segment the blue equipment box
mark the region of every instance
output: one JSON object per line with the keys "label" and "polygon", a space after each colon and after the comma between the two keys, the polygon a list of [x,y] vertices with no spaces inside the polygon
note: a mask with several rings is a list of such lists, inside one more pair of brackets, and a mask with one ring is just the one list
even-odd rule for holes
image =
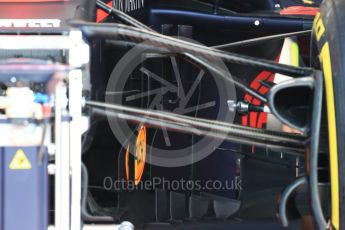
{"label": "blue equipment box", "polygon": [[48,226],[48,186],[47,155],[45,153],[43,158],[39,163],[39,147],[0,147],[0,168],[1,172],[0,183],[0,230],[46,230]]}

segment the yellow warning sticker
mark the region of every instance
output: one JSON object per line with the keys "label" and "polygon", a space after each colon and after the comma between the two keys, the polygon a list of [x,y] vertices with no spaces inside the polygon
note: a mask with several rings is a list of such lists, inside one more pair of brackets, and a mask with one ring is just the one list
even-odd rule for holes
{"label": "yellow warning sticker", "polygon": [[15,170],[27,170],[32,168],[32,166],[29,160],[25,154],[23,150],[19,149],[14,156],[9,166],[10,169]]}

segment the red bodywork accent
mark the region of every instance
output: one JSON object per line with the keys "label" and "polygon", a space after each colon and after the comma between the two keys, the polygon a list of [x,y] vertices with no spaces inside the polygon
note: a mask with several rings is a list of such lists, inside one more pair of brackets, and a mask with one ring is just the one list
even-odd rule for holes
{"label": "red bodywork accent", "polygon": [[[255,128],[260,128],[260,129],[264,128],[267,123],[268,116],[267,113],[261,112],[250,112],[249,115],[246,115],[242,117],[242,125],[245,126],[249,126]],[[274,80],[275,74],[267,71],[261,71],[255,78],[251,83],[249,87],[260,93],[264,96],[269,90],[266,86],[262,85],[260,81],[273,82]],[[249,94],[245,94],[244,100],[255,105],[259,105],[263,106],[264,104],[263,102],[255,98]],[[279,58],[280,58],[280,54],[275,58],[275,62],[278,62]]]}
{"label": "red bodywork accent", "polygon": [[[97,11],[96,18],[96,22],[100,22],[104,20],[108,15],[107,13],[102,10],[98,9]],[[108,6],[112,7],[112,1],[108,2],[110,3],[107,3]]]}
{"label": "red bodywork accent", "polygon": [[[257,128],[263,128],[264,126],[267,122],[267,113],[265,113],[251,112],[250,114],[242,117],[242,125]],[[260,81],[262,81],[273,82],[274,78],[275,75],[270,72],[266,71],[262,71],[252,82],[249,86],[256,91],[262,93],[260,94],[265,95],[267,93],[269,89],[265,86],[260,83]],[[246,94],[244,100],[255,105],[263,105],[263,103],[249,94]]]}
{"label": "red bodywork accent", "polygon": [[304,15],[317,16],[315,15],[319,12],[319,8],[315,7],[311,7],[297,6],[293,6],[282,10],[280,12],[281,15]]}

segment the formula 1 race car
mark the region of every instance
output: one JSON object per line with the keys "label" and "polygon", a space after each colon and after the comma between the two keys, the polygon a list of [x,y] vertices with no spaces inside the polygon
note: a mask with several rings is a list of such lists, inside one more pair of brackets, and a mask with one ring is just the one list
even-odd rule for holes
{"label": "formula 1 race car", "polygon": [[345,229],[345,182],[341,176],[345,173],[344,108],[341,95],[345,93],[345,49],[342,42],[345,38],[345,1],[338,0],[313,1],[309,0],[29,0],[0,0],[0,201],[0,225],[3,230],[87,229],[278,229],[282,226],[291,229]]}

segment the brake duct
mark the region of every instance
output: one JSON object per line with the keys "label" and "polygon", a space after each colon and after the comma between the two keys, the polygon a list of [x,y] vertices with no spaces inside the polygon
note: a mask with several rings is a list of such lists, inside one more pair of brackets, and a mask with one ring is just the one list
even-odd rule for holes
{"label": "brake duct", "polygon": [[303,133],[307,133],[310,129],[310,125],[311,115],[310,110],[312,106],[312,94],[314,90],[314,77],[304,77],[285,81],[272,87],[269,92],[267,96],[268,100],[268,105],[271,111],[280,121],[289,126],[298,130]]}
{"label": "brake duct", "polygon": [[[301,177],[286,188],[282,195],[279,207],[279,214],[281,221],[286,228],[288,226],[288,222],[286,214],[286,201],[295,189],[308,182],[309,186],[312,212],[319,229],[328,229],[328,223],[324,216],[322,209],[320,198],[318,174],[319,142],[322,109],[323,89],[323,76],[321,71],[315,71],[314,77],[307,77],[298,79],[290,80],[275,86],[271,90],[268,96],[270,109],[281,121],[303,132],[310,132],[310,161],[305,163],[309,164],[310,170],[307,178]],[[311,113],[305,114],[302,118],[298,118],[297,114],[294,114],[293,103],[295,102],[301,106],[306,106],[308,107],[307,111],[311,111]],[[285,96],[291,96],[290,100],[282,98]]]}
{"label": "brake duct", "polygon": [[[322,74],[309,68],[293,67],[231,53],[224,52],[178,40],[149,31],[126,26],[119,24],[97,24],[80,21],[73,21],[71,25],[80,27],[84,34],[89,39],[96,38],[113,40],[118,39],[130,40],[138,42],[146,40],[150,40],[152,46],[162,45],[175,52],[189,52],[193,54],[197,54],[203,57],[218,57],[223,59],[228,62],[256,67],[277,73],[298,77],[314,74],[316,78],[310,77],[305,77],[292,80],[283,83],[272,87],[268,96],[268,104],[272,113],[276,116],[284,123],[304,133],[306,135],[295,135],[278,132],[273,132],[264,130],[252,129],[220,122],[201,119],[193,120],[188,117],[182,117],[176,114],[160,113],[149,111],[135,109],[123,106],[92,102],[85,103],[89,106],[97,107],[103,109],[95,109],[96,113],[108,116],[114,116],[124,120],[140,123],[145,123],[157,127],[165,127],[173,130],[198,134],[235,141],[246,144],[252,144],[300,151],[304,151],[309,142],[311,147],[310,174],[309,181],[312,200],[311,201],[313,212],[317,223],[322,230],[327,228],[325,219],[322,213],[318,191],[318,180],[317,169],[319,136],[322,101]],[[310,130],[312,131],[310,143],[307,136]],[[314,100],[311,102],[313,92]],[[307,113],[313,109],[313,113]],[[167,119],[162,119],[165,115]]]}

